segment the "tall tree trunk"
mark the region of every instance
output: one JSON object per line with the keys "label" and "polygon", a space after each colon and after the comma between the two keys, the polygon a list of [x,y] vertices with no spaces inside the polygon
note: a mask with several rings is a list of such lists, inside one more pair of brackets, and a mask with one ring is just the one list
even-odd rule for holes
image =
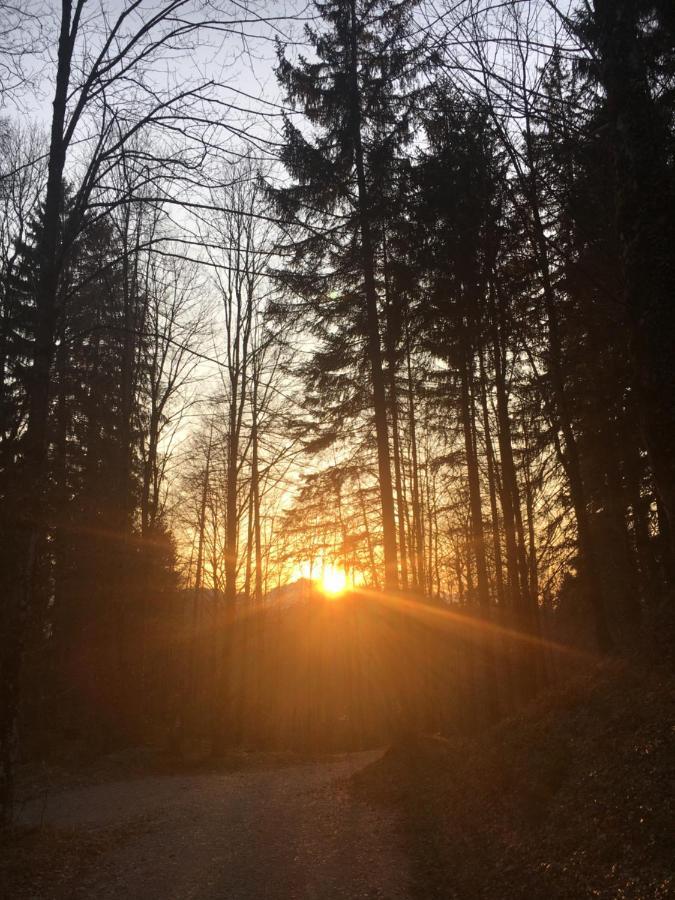
{"label": "tall tree trunk", "polygon": [[53,508],[58,511],[53,532],[53,570],[54,598],[51,613],[51,650],[49,654],[52,667],[50,689],[55,692],[52,696],[63,694],[62,705],[66,707],[64,721],[68,720],[72,700],[66,687],[65,670],[68,664],[69,638],[78,632],[73,630],[74,622],[73,599],[69,590],[69,566],[72,562],[69,551],[68,475],[68,436],[70,429],[70,416],[68,398],[69,341],[62,330],[56,356],[56,366],[58,386],[55,414],[56,423],[54,441],[53,486]]}
{"label": "tall tree trunk", "polygon": [[243,592],[247,604],[251,598],[251,588],[253,569],[253,537],[254,529],[253,496],[252,483],[248,495],[247,518],[247,531],[246,554],[245,569],[244,588]]}
{"label": "tall tree trunk", "polygon": [[404,308],[404,321],[408,408],[408,426],[410,434],[411,452],[411,467],[412,535],[415,563],[414,567],[415,577],[415,585],[419,588],[425,588],[424,529],[419,479],[419,470],[417,436],[412,368],[412,359],[411,340],[407,309]]}
{"label": "tall tree trunk", "polygon": [[550,281],[542,224],[538,219],[538,230],[541,238],[540,253],[544,255],[542,268],[546,314],[549,334],[549,378],[555,403],[555,427],[559,427],[564,440],[564,455],[562,460],[568,480],[571,499],[576,521],[580,553],[589,590],[594,619],[596,641],[600,650],[606,652],[612,650],[613,642],[609,629],[604,601],[604,591],[598,568],[597,552],[590,524],[590,518],[577,441],[572,425],[562,371],[562,353],[557,312],[552,285]]}
{"label": "tall tree trunk", "polygon": [[2,621],[3,644],[0,665],[0,821],[9,821],[13,800],[13,762],[15,751],[20,675],[27,617],[32,606],[37,550],[44,527],[43,496],[47,474],[48,454],[48,429],[52,363],[55,346],[58,283],[60,275],[60,219],[63,197],[63,176],[66,154],[64,127],[73,48],[71,33],[72,0],[62,0],[56,77],[49,151],[47,184],[44,203],[42,232],[38,249],[39,272],[35,303],[35,329],[28,395],[28,416],[23,445],[24,456],[16,483],[16,503],[3,530],[8,563],[2,576],[3,608]]}
{"label": "tall tree trunk", "polygon": [[425,480],[426,496],[425,501],[428,535],[428,542],[426,554],[427,563],[426,570],[427,578],[425,592],[430,598],[433,594],[433,580],[434,572],[433,553],[435,528],[431,481],[429,474],[429,470],[427,465],[425,473]]}
{"label": "tall tree trunk", "polygon": [[377,571],[375,563],[373,544],[369,525],[364,496],[364,492],[360,482],[360,477],[357,476],[357,488],[359,499],[359,503],[365,531],[369,563],[371,574],[371,583],[377,588]]}
{"label": "tall tree trunk", "polygon": [[198,531],[198,541],[193,595],[188,674],[185,693],[186,705],[183,711],[184,725],[195,726],[197,718],[196,713],[198,705],[198,667],[197,644],[199,632],[199,617],[202,595],[205,549],[206,513],[210,486],[210,474],[213,432],[212,426],[209,436],[199,510]]}
{"label": "tall tree trunk", "polygon": [[462,342],[460,369],[460,416],[464,438],[471,518],[471,544],[476,567],[479,605],[483,608],[488,608],[490,599],[482,513],[482,503],[477,455],[474,437],[475,415],[471,385],[471,356],[463,337]]}
{"label": "tall tree trunk", "polygon": [[643,484],[645,464],[641,456],[639,445],[633,440],[629,446],[624,465],[624,474],[629,501],[632,529],[640,573],[640,580],[644,598],[649,604],[653,603],[659,580],[658,564],[654,551],[653,541],[650,533],[649,510],[650,500],[649,496],[643,496]]}
{"label": "tall tree trunk", "polygon": [[253,384],[252,407],[252,429],[251,433],[252,455],[252,485],[254,528],[255,556],[255,572],[254,595],[256,604],[261,604],[263,595],[262,548],[260,504],[259,444],[258,433],[258,379],[257,373]]}
{"label": "tall tree trunk", "polygon": [[231,608],[236,600],[236,579],[237,557],[238,527],[238,478],[239,434],[237,425],[238,417],[238,394],[234,393],[230,400],[228,430],[226,472],[225,549],[224,557],[225,579],[225,604]]}
{"label": "tall tree trunk", "polygon": [[495,572],[496,594],[497,601],[500,606],[504,604],[504,592],[502,558],[501,542],[498,511],[495,467],[487,397],[486,374],[482,351],[479,351],[479,361],[480,391],[484,436],[486,448],[486,454],[488,483],[492,524]]}
{"label": "tall tree trunk", "polygon": [[[509,604],[515,610],[522,610],[523,598],[518,555],[516,516],[520,506],[519,493],[511,437],[511,426],[505,366],[506,361],[502,344],[503,330],[503,321],[498,322],[493,306],[493,359],[494,363],[497,422],[497,431],[502,477],[502,492],[501,496],[506,550]],[[500,320],[504,317],[500,312]]]}
{"label": "tall tree trunk", "polygon": [[523,179],[523,187],[530,207],[531,219],[529,232],[532,249],[541,280],[543,306],[547,329],[548,384],[544,389],[550,392],[553,405],[549,404],[553,426],[562,434],[564,449],[561,461],[568,479],[571,499],[577,525],[578,543],[593,612],[596,640],[600,651],[610,651],[613,645],[606,614],[603,585],[599,573],[596,547],[590,523],[587,494],[584,482],[577,440],[573,428],[565,376],[563,349],[556,291],[552,282],[548,242],[542,215],[534,138],[531,127],[531,114],[528,107],[525,114],[524,132],[530,168],[530,176]]}
{"label": "tall tree trunk", "polygon": [[639,5],[630,0],[594,0],[600,77],[605,89],[611,126],[615,177],[616,218],[623,259],[624,291],[636,385],[640,398],[643,432],[653,469],[657,489],[670,524],[671,556],[675,553],[675,367],[672,362],[675,343],[675,270],[675,195],[668,160],[671,149],[667,117],[657,109],[651,94],[643,51],[644,42],[638,30]]}
{"label": "tall tree trunk", "polygon": [[535,523],[534,496],[530,463],[530,447],[526,423],[523,428],[524,444],[524,451],[522,465],[523,478],[525,493],[525,507],[527,516],[528,534],[528,551],[527,555],[528,571],[528,587],[529,595],[536,604],[539,593],[537,550],[536,544]]}
{"label": "tall tree trunk", "polygon": [[361,101],[358,77],[358,49],[356,1],[350,0],[351,24],[350,32],[351,50],[349,64],[349,73],[351,96],[351,125],[357,181],[358,204],[361,238],[361,253],[365,292],[368,354],[370,362],[377,450],[378,473],[382,516],[385,579],[385,590],[394,590],[398,589],[398,574],[396,528],[390,460],[385,386],[382,362],[379,319],[375,273],[374,246],[372,236],[370,203],[367,188],[361,130]]}
{"label": "tall tree trunk", "polygon": [[386,328],[387,370],[388,378],[389,402],[392,432],[392,446],[393,454],[399,541],[399,554],[401,578],[401,584],[404,590],[408,588],[408,577],[406,527],[402,475],[400,435],[398,407],[398,395],[396,377],[397,364],[396,353],[396,333],[398,329],[392,305],[393,301],[389,294],[387,276],[386,241],[385,237],[384,242],[384,268],[385,292],[387,315]]}
{"label": "tall tree trunk", "polygon": [[142,331],[142,323],[137,322],[138,304],[138,262],[139,244],[138,229],[140,225],[136,223],[137,234],[134,247],[130,246],[131,218],[131,208],[128,204],[123,210],[122,237],[122,293],[123,307],[121,359],[121,382],[119,416],[120,459],[118,493],[120,508],[120,518],[119,527],[125,536],[131,526],[134,505],[132,476],[133,458],[133,425],[134,403],[136,388],[136,366],[137,334]]}
{"label": "tall tree trunk", "polygon": [[138,270],[140,217],[134,224],[131,218],[131,205],[123,207],[123,219],[121,228],[122,250],[122,320],[120,356],[120,400],[118,417],[119,457],[117,461],[115,502],[111,517],[115,540],[111,550],[116,558],[114,585],[111,586],[117,621],[115,657],[117,664],[116,687],[119,698],[117,714],[123,720],[123,710],[139,704],[139,667],[144,666],[141,654],[136,652],[139,622],[142,631],[142,614],[145,598],[137,596],[135,573],[136,554],[133,534],[134,496],[134,415],[137,381],[138,334],[143,332],[143,323],[139,321]]}

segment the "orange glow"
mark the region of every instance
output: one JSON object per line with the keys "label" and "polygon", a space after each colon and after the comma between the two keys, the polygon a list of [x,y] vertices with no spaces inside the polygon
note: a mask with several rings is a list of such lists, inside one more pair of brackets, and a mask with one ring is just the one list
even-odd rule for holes
{"label": "orange glow", "polygon": [[328,564],[323,570],[320,581],[320,585],[322,592],[328,596],[337,596],[345,591],[347,583],[346,573],[341,568]]}

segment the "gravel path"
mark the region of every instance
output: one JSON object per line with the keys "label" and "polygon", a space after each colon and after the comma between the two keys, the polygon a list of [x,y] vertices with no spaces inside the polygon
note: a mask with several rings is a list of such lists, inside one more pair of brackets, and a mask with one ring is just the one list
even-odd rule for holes
{"label": "gravel path", "polygon": [[[130,837],[103,854],[76,887],[73,898],[129,900],[350,900],[360,898],[408,900],[408,870],[393,815],[353,796],[347,778],[379,756],[377,752],[350,754],[318,762],[253,771],[150,777],[73,789],[50,797],[44,816],[46,825],[90,831],[129,826]],[[22,818],[27,825],[39,819],[43,811],[38,804],[25,810]]]}

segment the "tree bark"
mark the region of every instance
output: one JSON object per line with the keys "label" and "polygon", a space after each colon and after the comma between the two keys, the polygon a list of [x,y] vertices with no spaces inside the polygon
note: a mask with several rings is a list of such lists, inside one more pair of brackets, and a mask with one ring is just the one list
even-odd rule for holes
{"label": "tree bark", "polygon": [[460,369],[460,415],[464,437],[471,518],[471,546],[475,561],[478,592],[478,601],[482,609],[489,607],[490,597],[485,548],[480,482],[474,435],[475,415],[470,379],[472,375],[471,368],[471,355],[466,346],[466,339],[462,338]]}
{"label": "tree bark", "polygon": [[23,445],[24,455],[17,481],[16,507],[3,540],[12,548],[6,559],[11,561],[3,578],[3,648],[0,678],[0,820],[9,821],[13,800],[13,762],[15,750],[20,676],[27,618],[32,605],[37,551],[44,525],[43,501],[48,457],[48,426],[52,364],[54,354],[59,273],[60,218],[63,199],[63,176],[66,154],[64,127],[74,38],[71,34],[72,0],[62,0],[57,67],[49,150],[48,173],[43,215],[43,227],[38,250],[39,270],[35,312],[35,329],[28,395],[28,416]]}
{"label": "tree bark", "polygon": [[405,591],[408,586],[408,553],[406,535],[405,502],[403,490],[397,384],[396,377],[397,365],[396,352],[397,334],[400,330],[400,315],[396,315],[393,305],[394,299],[390,296],[388,281],[386,236],[383,236],[384,270],[386,313],[386,336],[387,368],[392,436],[392,443],[398,527],[401,585]]}
{"label": "tree bark", "polygon": [[493,545],[495,572],[496,597],[497,603],[501,606],[504,602],[504,593],[502,555],[497,499],[495,465],[491,434],[488,404],[487,399],[486,374],[482,351],[479,352],[480,380],[480,391],[487,466],[488,483],[492,523]]}
{"label": "tree bark", "polygon": [[670,553],[675,555],[675,366],[672,359],[675,342],[675,257],[675,201],[672,174],[669,170],[670,141],[666,116],[658,111],[651,94],[638,28],[638,4],[625,0],[595,0],[594,4],[601,79],[605,89],[612,132],[612,143],[615,175],[616,219],[623,259],[624,295],[630,332],[635,381],[640,399],[642,428],[654,473],[656,487],[670,524]]}
{"label": "tree bark", "polygon": [[370,362],[377,450],[378,471],[382,519],[385,581],[385,590],[398,590],[398,574],[396,528],[390,460],[385,384],[383,371],[377,293],[375,277],[374,247],[372,238],[371,215],[365,171],[364,153],[362,144],[361,103],[358,75],[358,30],[355,0],[351,0],[350,6],[351,14],[349,75],[351,92],[351,123],[357,181],[358,209],[361,237],[361,254],[365,293],[368,355]]}
{"label": "tree bark", "polygon": [[406,359],[408,410],[408,425],[410,433],[411,451],[411,466],[412,538],[414,546],[414,583],[417,588],[424,589],[425,577],[424,527],[420,488],[416,421],[415,420],[414,390],[412,370],[412,356],[410,331],[407,310],[404,310],[405,347]]}

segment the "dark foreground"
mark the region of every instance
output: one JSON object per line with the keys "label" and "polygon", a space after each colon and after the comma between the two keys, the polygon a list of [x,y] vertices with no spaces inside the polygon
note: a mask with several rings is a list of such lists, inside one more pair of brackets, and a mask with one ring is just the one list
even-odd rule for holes
{"label": "dark foreground", "polygon": [[664,900],[675,897],[675,678],[669,665],[647,670],[617,663],[604,665],[561,690],[544,696],[525,712],[473,740],[413,739],[389,751],[383,758],[355,778],[365,796],[389,803],[403,818],[412,863],[414,896],[428,900],[586,900]]}
{"label": "dark foreground", "polygon": [[237,771],[140,777],[68,789],[48,797],[45,809],[40,798],[25,807],[21,817],[23,825],[4,848],[0,868],[2,900],[63,900],[82,897],[91,900],[331,900],[350,898],[408,900],[408,872],[393,811],[354,796],[348,777],[377,758],[378,752],[350,754],[305,764],[260,766]]}
{"label": "dark foreground", "polygon": [[0,855],[0,900],[62,900],[73,898],[128,900],[400,900],[663,900],[675,896],[675,861],[673,827],[675,820],[675,682],[671,666],[639,667],[609,662],[540,698],[521,714],[474,738],[449,740],[427,736],[399,740],[390,751],[352,753],[301,762],[259,754],[215,772],[98,774],[98,783],[52,789],[45,801],[39,790],[21,812],[19,828],[5,838]]}

